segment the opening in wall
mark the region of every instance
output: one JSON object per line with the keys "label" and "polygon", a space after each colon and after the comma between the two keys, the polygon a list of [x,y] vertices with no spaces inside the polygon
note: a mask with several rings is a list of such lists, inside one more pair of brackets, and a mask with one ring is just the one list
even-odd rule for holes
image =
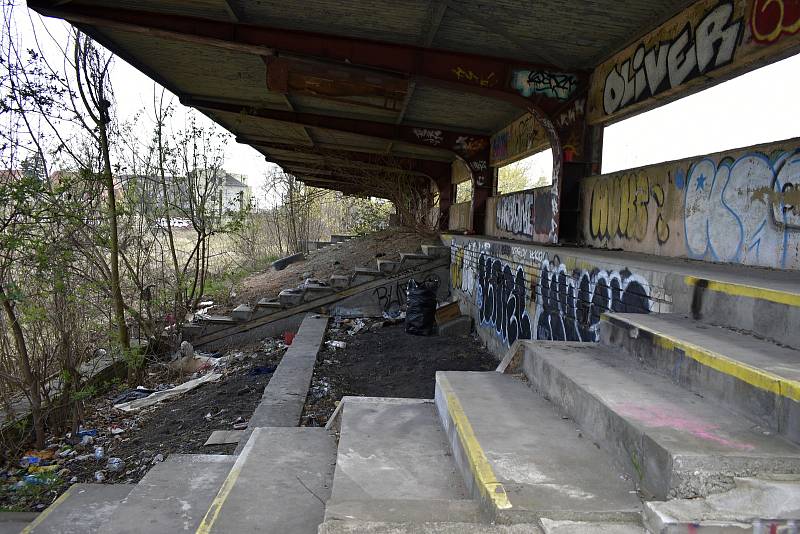
{"label": "opening in wall", "polygon": [[748,73],[703,91],[607,127],[604,131],[602,169],[604,174],[632,168],[800,136],[800,114],[798,110],[797,89],[800,85],[800,54]]}
{"label": "opening in wall", "polygon": [[473,191],[473,187],[472,180],[468,180],[456,184],[456,192],[455,203],[459,203],[468,202],[472,200]]}
{"label": "opening in wall", "polygon": [[498,179],[497,194],[503,194],[552,185],[553,176],[553,159],[552,148],[547,150],[537,153],[499,168],[498,173]]}

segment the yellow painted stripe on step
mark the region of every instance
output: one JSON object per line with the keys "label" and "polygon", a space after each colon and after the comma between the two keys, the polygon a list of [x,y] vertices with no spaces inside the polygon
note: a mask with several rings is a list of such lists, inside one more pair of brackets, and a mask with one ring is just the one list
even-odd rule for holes
{"label": "yellow painted stripe on step", "polygon": [[61,495],[49,506],[42,512],[29,524],[22,530],[20,534],[29,534],[42,523],[46,520],[48,516],[67,500],[74,491],[77,486],[75,484],[69,488]]}
{"label": "yellow painted stripe on step", "polygon": [[741,284],[730,283],[704,279],[691,276],[687,276],[684,278],[686,285],[693,286],[704,284],[710,290],[724,293],[733,296],[737,296],[765,300],[781,304],[800,307],[800,294],[774,290]]}
{"label": "yellow painted stripe on step", "polygon": [[229,496],[233,488],[241,473],[244,464],[250,452],[254,445],[256,436],[261,429],[255,428],[242,451],[239,455],[232,468],[212,502],[206,514],[197,529],[196,534],[210,534],[214,525],[226,500]]}
{"label": "yellow painted stripe on step", "polygon": [[611,315],[603,314],[603,319],[614,324],[626,323],[636,328],[651,333],[657,345],[668,350],[680,349],[689,357],[701,364],[738,379],[755,387],[790,399],[796,402],[800,402],[800,382],[784,378],[768,371],[757,368],[686,341],[680,340],[641,324],[628,318],[621,321],[616,319]]}
{"label": "yellow painted stripe on step", "polygon": [[508,509],[512,507],[502,483],[498,481],[484,452],[478,441],[459,401],[446,379],[440,379],[439,384],[445,396],[449,414],[452,419],[472,472],[482,493],[493,502],[497,509]]}

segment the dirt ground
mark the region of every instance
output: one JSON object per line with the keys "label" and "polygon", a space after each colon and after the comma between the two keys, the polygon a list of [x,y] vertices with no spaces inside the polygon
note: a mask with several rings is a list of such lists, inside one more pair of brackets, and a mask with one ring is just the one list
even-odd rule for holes
{"label": "dirt ground", "polygon": [[[268,340],[231,351],[222,356],[231,356],[226,367],[213,370],[224,375],[217,381],[207,383],[180,396],[141,410],[127,413],[113,408],[116,399],[129,389],[118,384],[86,404],[83,429],[95,434],[82,445],[73,436],[52,436],[49,442],[54,457],[46,463],[57,466],[52,473],[42,476],[44,483],[32,483],[14,488],[31,471],[16,464],[5,466],[0,479],[0,509],[20,511],[39,511],[48,505],[74,482],[97,482],[98,472],[105,483],[137,483],[152,465],[175,453],[232,454],[236,445],[203,446],[213,430],[232,430],[234,422],[247,420],[253,412],[286,348],[279,340]],[[154,373],[145,380],[146,387],[155,388],[164,377],[163,373]],[[109,464],[109,458],[120,458],[125,466],[115,471]],[[103,447],[102,458],[95,458],[96,447]],[[181,379],[164,385],[178,384]]]}
{"label": "dirt ground", "polygon": [[314,373],[301,424],[305,426],[321,426],[325,424],[335,408],[337,402],[344,396],[376,396],[414,398],[433,398],[435,390],[435,371],[440,370],[473,371],[487,371],[495,369],[498,362],[472,335],[460,337],[418,336],[406,334],[404,323],[380,327],[381,322],[371,323],[356,335],[349,335],[347,330],[352,330],[352,323],[344,323],[338,331],[332,321],[326,340],[346,342],[345,349],[335,349],[326,344],[320,353]]}
{"label": "dirt ground", "polygon": [[[434,236],[426,236],[413,232],[393,229],[381,231],[352,239],[346,242],[332,245],[318,251],[313,251],[308,254],[306,260],[289,265],[282,271],[271,270],[246,277],[235,290],[236,294],[228,304],[232,307],[245,302],[253,305],[263,297],[275,297],[283,289],[297,286],[309,277],[325,280],[334,274],[350,274],[355,267],[375,267],[375,259],[398,260],[401,252],[419,252],[421,244],[438,244],[438,238]],[[215,314],[223,307],[214,307]]]}

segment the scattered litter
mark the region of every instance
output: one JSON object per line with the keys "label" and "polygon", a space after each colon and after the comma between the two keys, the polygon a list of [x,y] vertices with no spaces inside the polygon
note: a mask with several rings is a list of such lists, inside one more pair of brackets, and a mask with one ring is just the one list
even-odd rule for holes
{"label": "scattered litter", "polygon": [[233,423],[233,429],[236,430],[241,430],[239,431],[245,430],[248,426],[248,422],[244,421],[244,422]]}
{"label": "scattered litter", "polygon": [[346,343],[341,341],[330,340],[325,342],[326,346],[330,347],[334,350],[338,349],[342,349],[346,348]]}
{"label": "scattered litter", "polygon": [[94,474],[95,481],[98,482],[102,482],[106,479],[104,472],[102,471],[96,471]]}
{"label": "scattered litter", "polygon": [[289,347],[292,343],[296,334],[292,332],[288,331],[287,331],[283,333],[284,344],[285,343]]}
{"label": "scattered litter", "polygon": [[83,429],[78,431],[76,434],[79,437],[87,436],[91,436],[93,437],[97,436],[98,431],[95,429]]}
{"label": "scattered litter", "polygon": [[209,373],[199,378],[188,381],[172,388],[160,391],[156,391],[147,397],[120,404],[114,405],[114,408],[128,412],[133,411],[150,406],[167,399],[178,396],[199,386],[205,383],[215,381],[223,376],[218,373]]}
{"label": "scattered litter", "polygon": [[60,466],[57,464],[52,464],[45,466],[32,466],[28,468],[28,473],[39,473],[52,472],[58,470]]}
{"label": "scattered litter", "polygon": [[104,456],[104,448],[99,446],[97,447],[96,447],[94,451],[94,455],[95,459],[102,459]]}
{"label": "scattered litter", "polygon": [[114,435],[118,435],[124,433],[125,431],[124,429],[118,426],[114,426],[109,429],[111,434]]}
{"label": "scattered litter", "polygon": [[[148,389],[139,386],[138,388],[126,391],[118,396],[113,400],[113,404],[119,404],[147,397],[155,391]],[[80,431],[77,435],[81,435]]]}
{"label": "scattered litter", "polygon": [[243,430],[217,430],[212,432],[212,434],[204,444],[204,446],[234,444],[238,444],[243,434]]}
{"label": "scattered litter", "polygon": [[93,437],[89,435],[86,435],[81,438],[80,445],[85,446],[89,446],[93,444],[94,442],[94,437]]}
{"label": "scattered litter", "polygon": [[353,321],[353,327],[347,332],[351,336],[356,334],[365,328],[366,328],[366,323],[364,319],[358,318]]}
{"label": "scattered litter", "polygon": [[125,467],[125,463],[122,459],[115,457],[110,457],[107,462],[106,468],[111,472],[117,472],[122,471]]}
{"label": "scattered litter", "polygon": [[163,455],[159,453],[160,454],[156,454],[152,460],[152,462],[153,464],[165,461]]}

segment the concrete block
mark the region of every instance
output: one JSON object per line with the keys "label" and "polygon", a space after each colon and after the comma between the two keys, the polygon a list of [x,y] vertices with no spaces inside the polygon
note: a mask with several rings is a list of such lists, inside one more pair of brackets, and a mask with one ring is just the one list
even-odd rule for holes
{"label": "concrete block", "polygon": [[179,533],[196,530],[234,463],[235,457],[222,455],[172,455],[168,456],[166,461],[155,465],[135,487],[112,515],[103,532],[110,534],[138,534],[142,532],[165,534]]}
{"label": "concrete block", "polygon": [[658,499],[702,496],[732,486],[734,477],[740,473],[779,472],[800,472],[800,448],[774,435],[766,435],[748,420],[715,403],[706,401],[683,390],[669,379],[646,369],[637,360],[619,352],[616,348],[587,343],[526,341],[520,343],[523,353],[522,367],[532,386],[571,418],[590,436],[617,459],[646,492]]}
{"label": "concrete block", "polygon": [[378,270],[384,273],[389,274],[396,272],[400,264],[399,262],[387,260],[377,260],[377,266]]}
{"label": "concrete block", "polygon": [[[134,487],[133,484],[81,484],[73,485],[52,504],[24,528],[24,534],[83,534],[89,532],[106,532],[110,528],[107,524],[115,510],[119,507],[122,500],[126,498]],[[5,522],[0,522],[1,529]]]}
{"label": "concrete block", "polygon": [[329,279],[331,287],[338,289],[344,289],[348,287],[350,283],[350,277],[342,275],[331,275],[330,279]]}
{"label": "concrete block", "polygon": [[259,428],[255,429],[208,509],[201,526],[201,532],[222,534],[260,532],[272,533],[313,534],[323,520],[325,504],[330,495],[336,450],[336,442],[334,436],[322,428]]}
{"label": "concrete block", "polygon": [[332,287],[326,286],[306,286],[303,298],[305,302],[309,302],[317,299],[323,297],[330,295],[336,292]]}
{"label": "concrete block", "polygon": [[451,249],[449,246],[431,245],[421,245],[422,253],[426,255],[431,257],[442,258],[449,258],[451,253]]}
{"label": "concrete block", "polygon": [[683,387],[707,398],[711,398],[751,416],[771,430],[782,434],[796,443],[800,443],[800,365],[800,351],[777,345],[768,341],[720,327],[709,326],[678,314],[606,314],[600,322],[601,338],[604,344],[620,347],[639,358],[645,365],[669,377]]}
{"label": "concrete block", "polygon": [[436,373],[436,403],[440,419],[449,439],[454,458],[473,497],[479,499],[486,514],[498,523],[525,523],[540,519],[591,521],[631,521],[639,517],[640,503],[632,483],[625,480],[610,458],[589,440],[581,436],[578,428],[555,413],[551,404],[538,396],[520,380],[495,372],[440,372]]}
{"label": "concrete block", "polygon": [[240,322],[245,322],[251,319],[253,315],[253,308],[245,304],[241,304],[235,308],[232,312],[232,316],[235,321]]}
{"label": "concrete block", "polygon": [[413,269],[432,261],[435,259],[423,254],[409,253],[400,253],[400,264],[398,267],[398,271]]}
{"label": "concrete block", "polygon": [[472,318],[468,316],[462,316],[437,326],[439,336],[461,337],[469,335],[472,331]]}

